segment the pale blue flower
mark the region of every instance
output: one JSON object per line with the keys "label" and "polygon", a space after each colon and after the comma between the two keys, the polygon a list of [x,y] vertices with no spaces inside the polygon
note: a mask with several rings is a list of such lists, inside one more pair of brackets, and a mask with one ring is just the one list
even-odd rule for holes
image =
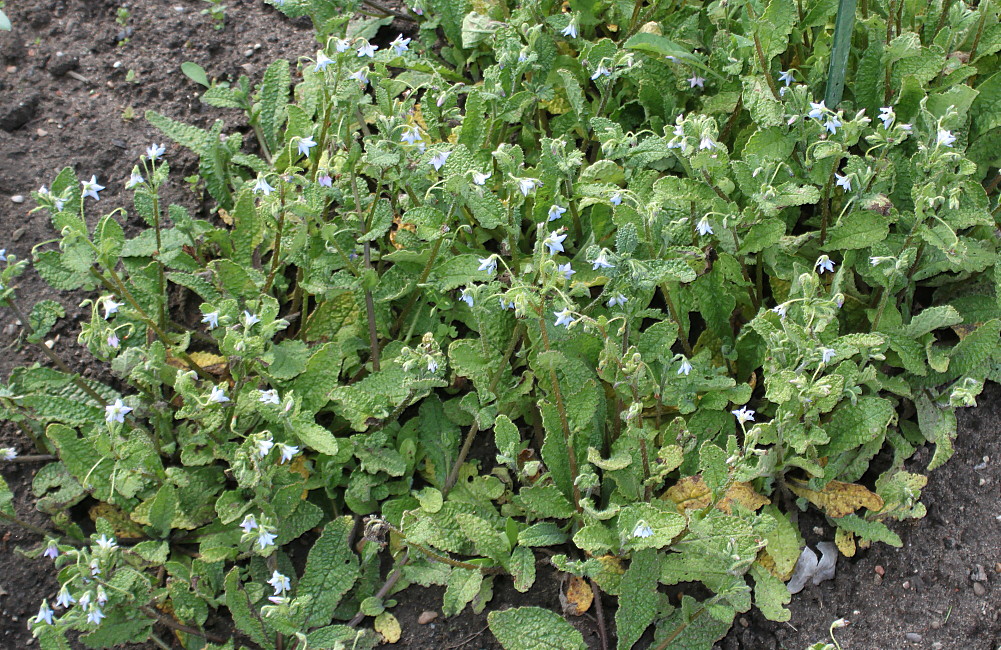
{"label": "pale blue flower", "polygon": [[97,605],[91,605],[88,611],[87,621],[96,625],[99,625],[101,621],[105,616],[101,610]]}
{"label": "pale blue flower", "polygon": [[892,108],[888,106],[886,107],[881,107],[878,119],[882,121],[885,130],[889,130],[895,120],[895,114]]}
{"label": "pale blue flower", "polygon": [[607,305],[610,309],[617,306],[624,306],[627,302],[628,299],[621,293],[618,293],[608,300]]}
{"label": "pale blue flower", "polygon": [[437,361],[432,358],[429,358],[427,364],[427,372],[433,373],[437,371],[438,365]]}
{"label": "pale blue flower", "polygon": [[243,323],[245,328],[249,328],[256,324],[261,322],[259,318],[254,314],[246,310],[245,309],[243,316]]}
{"label": "pale blue flower", "polygon": [[600,268],[614,268],[614,264],[610,263],[607,259],[605,250],[602,250],[596,258],[592,262],[592,270],[596,270]]}
{"label": "pale blue flower", "polygon": [[298,139],[297,147],[299,155],[309,156],[311,148],[315,147],[317,143],[313,139],[311,135]]}
{"label": "pale blue flower", "polygon": [[18,457],[18,453],[15,448],[11,447],[0,448],[0,459],[7,461],[13,461]]}
{"label": "pale blue flower", "polygon": [[621,194],[618,192],[616,192],[611,195],[610,200],[611,203],[616,206],[620,205],[622,202]]}
{"label": "pale blue flower", "polygon": [[602,76],[611,76],[611,71],[603,64],[599,64],[594,72],[591,77],[591,80],[596,80]]}
{"label": "pale blue flower", "polygon": [[567,308],[562,309],[564,310],[553,312],[557,319],[554,324],[556,326],[564,325],[568,329],[574,321],[573,312]]}
{"label": "pale blue flower", "polygon": [[686,80],[690,83],[690,88],[695,88],[696,86],[704,89],[705,78],[699,76],[696,74],[692,74],[694,75]]}
{"label": "pale blue flower", "polygon": [[956,142],[957,138],[950,131],[942,129],[938,129],[936,141],[939,146],[950,147]]}
{"label": "pale blue flower", "polygon": [[837,116],[831,116],[824,124],[825,129],[830,133],[834,135],[839,127],[844,126]]}
{"label": "pale blue flower", "polygon": [[214,386],[211,391],[209,398],[209,402],[219,403],[223,403],[231,401],[226,395],[224,390],[220,387]]}
{"label": "pale blue flower", "polygon": [[417,126],[405,126],[401,135],[401,142],[406,142],[411,145],[423,139],[421,135],[420,130]]}
{"label": "pale blue flower", "polygon": [[247,514],[244,519],[239,526],[243,529],[245,533],[249,533],[253,530],[258,528],[258,523],[257,525],[256,518],[251,514]]}
{"label": "pale blue flower", "polygon": [[567,210],[567,209],[553,203],[548,212],[548,221],[553,221],[559,219]]}
{"label": "pale blue flower", "polygon": [[270,532],[266,529],[263,528],[259,530],[257,542],[261,551],[274,544],[274,542],[277,537],[277,535]]}
{"label": "pale blue flower", "polygon": [[6,253],[6,249],[0,249],[0,262],[6,262],[7,260]]}
{"label": "pale blue flower", "polygon": [[106,188],[98,184],[96,179],[96,175],[92,175],[91,181],[83,181],[81,182],[83,190],[82,196],[86,197],[90,196],[96,200],[100,200],[98,192]]}
{"label": "pale blue flower", "polygon": [[317,183],[322,187],[332,187],[332,177],[328,174],[324,173],[317,177]]}
{"label": "pale blue flower", "polygon": [[549,254],[553,255],[559,252],[564,252],[564,248],[562,243],[567,237],[567,233],[559,234],[558,231],[551,232],[543,242],[543,243],[549,250]]}
{"label": "pale blue flower", "polygon": [[706,216],[703,216],[696,226],[696,231],[702,236],[714,234],[714,232]]}
{"label": "pale blue flower", "polygon": [[314,72],[319,72],[325,70],[327,66],[334,61],[328,57],[323,50],[317,50],[316,57],[316,64],[314,68]]}
{"label": "pale blue flower", "polygon": [[366,41],[357,49],[357,57],[359,58],[366,57],[373,58],[375,53],[379,48],[377,46]]}
{"label": "pale blue flower", "polygon": [[491,275],[495,273],[497,269],[497,261],[495,256],[491,256],[487,258],[479,258],[480,264],[478,268],[479,271],[486,271]]}
{"label": "pale blue flower", "polygon": [[124,303],[120,303],[115,301],[112,297],[108,297],[103,300],[103,307],[105,311],[104,317],[106,321],[112,314],[118,313],[118,308],[124,305]]}
{"label": "pale blue flower", "polygon": [[395,40],[389,44],[393,48],[397,55],[401,55],[405,52],[409,50],[409,45],[412,39],[410,38],[404,38],[401,32]]}
{"label": "pale blue flower", "polygon": [[76,599],[70,594],[66,585],[63,585],[58,594],[55,604],[58,607],[63,608],[67,608],[72,604],[76,602]]}
{"label": "pale blue flower", "polygon": [[636,524],[632,532],[632,537],[637,538],[648,538],[654,534],[653,530],[646,521],[640,519]]}
{"label": "pale blue flower", "polygon": [[299,453],[300,449],[298,446],[289,445],[282,443],[277,444],[280,454],[280,464],[291,461],[295,455]]}
{"label": "pale blue flower", "polygon": [[121,399],[116,399],[116,401],[112,404],[105,406],[106,414],[106,421],[110,423],[114,421],[121,423],[124,423],[124,416],[131,412],[133,409],[125,405],[124,404]]}
{"label": "pale blue flower", "polygon": [[719,146],[708,136],[703,136],[700,141],[699,149],[704,150],[708,149],[711,150],[716,148]]}
{"label": "pale blue flower", "polygon": [[266,457],[274,445],[273,439],[269,438],[262,438],[256,442],[258,456],[262,458]]}
{"label": "pale blue flower", "polygon": [[95,540],[98,546],[103,550],[110,551],[117,547],[116,540],[112,537],[108,537],[104,534],[103,534]]}
{"label": "pale blue flower", "polygon": [[34,623],[36,624],[44,622],[49,625],[53,625],[53,619],[54,611],[48,606],[47,600],[43,600],[37,615],[34,619]]}
{"label": "pale blue flower", "polygon": [[808,114],[808,117],[815,119],[820,119],[827,110],[826,106],[823,100],[818,103],[810,102],[811,109]]}
{"label": "pale blue flower", "polygon": [[146,154],[150,161],[152,162],[159,158],[163,156],[165,152],[165,144],[160,144],[158,145],[155,143],[147,147]]}
{"label": "pale blue flower", "polygon": [[529,193],[542,184],[538,179],[528,178],[518,178],[519,189],[523,195],[527,197]]}
{"label": "pale blue flower", "polygon": [[60,553],[57,544],[55,540],[49,540],[46,549],[43,553],[43,557],[54,559],[58,557]]}
{"label": "pale blue flower", "polygon": [[275,570],[270,580],[266,581],[273,587],[275,595],[279,595],[289,590],[290,588],[290,579],[276,570]]}
{"label": "pale blue flower", "polygon": [[785,84],[788,87],[795,81],[792,69],[787,71],[780,71],[779,80],[785,83]]}
{"label": "pale blue flower", "polygon": [[570,18],[571,19],[567,26],[561,31],[561,35],[571,38],[577,38],[578,36],[577,20],[575,16]]}
{"label": "pale blue flower", "polygon": [[558,272],[563,274],[566,280],[570,281],[572,276],[577,272],[571,268],[571,264],[568,262],[562,265],[558,265],[557,270]]}
{"label": "pale blue flower", "polygon": [[834,273],[834,267],[836,263],[829,259],[828,255],[821,255],[816,262],[815,266],[821,274],[826,271]]}
{"label": "pale blue flower", "polygon": [[131,189],[136,186],[144,182],[145,179],[143,177],[138,171],[134,170],[131,174],[129,180],[125,184],[125,189]]}
{"label": "pale blue flower", "polygon": [[208,324],[210,330],[219,326],[218,318],[219,319],[219,311],[214,311],[204,315],[200,322]]}
{"label": "pale blue flower", "polygon": [[268,390],[263,390],[259,391],[259,402],[269,404],[277,405],[281,402],[276,389],[270,389]]}
{"label": "pale blue flower", "polygon": [[825,364],[829,363],[832,358],[836,355],[836,350],[829,348],[823,348],[822,351],[822,363]]}
{"label": "pale blue flower", "polygon": [[461,292],[460,296],[460,300],[465,301],[470,308],[474,306],[474,300],[473,296],[469,293],[469,289],[467,288]]}
{"label": "pale blue flower", "polygon": [[842,187],[847,192],[851,192],[851,179],[846,175],[842,175],[835,173],[836,185]]}
{"label": "pale blue flower", "polygon": [[444,166],[447,160],[451,153],[451,151],[440,151],[442,152],[435,153],[430,160],[430,164],[438,171]]}
{"label": "pale blue flower", "polygon": [[682,362],[679,369],[677,373],[679,375],[683,374],[686,376],[688,376],[693,368],[690,362],[686,357],[682,357]]}
{"label": "pale blue flower", "polygon": [[787,307],[785,303],[778,305],[770,310],[779,315],[780,318],[785,318],[787,311]]}
{"label": "pale blue flower", "polygon": [[515,309],[515,304],[513,300],[509,302],[502,297],[501,296],[499,300],[501,309],[504,310]]}
{"label": "pale blue flower", "polygon": [[367,84],[369,80],[367,74],[368,70],[367,68],[363,68],[349,75],[348,78],[359,82],[360,84],[365,85]]}
{"label": "pale blue flower", "polygon": [[737,417],[739,423],[743,424],[749,421],[755,421],[754,414],[755,416],[755,411],[749,409],[745,406],[740,409],[731,411],[733,415]]}
{"label": "pale blue flower", "polygon": [[342,53],[347,51],[351,46],[351,42],[346,39],[337,39],[335,42],[335,51],[338,53]]}
{"label": "pale blue flower", "polygon": [[255,194],[263,193],[265,196],[269,196],[273,192],[275,191],[275,188],[269,184],[263,176],[262,176],[257,179],[255,186],[252,191]]}
{"label": "pale blue flower", "polygon": [[473,183],[479,186],[484,186],[485,182],[491,175],[491,173],[487,173],[473,172],[472,179],[473,179]]}

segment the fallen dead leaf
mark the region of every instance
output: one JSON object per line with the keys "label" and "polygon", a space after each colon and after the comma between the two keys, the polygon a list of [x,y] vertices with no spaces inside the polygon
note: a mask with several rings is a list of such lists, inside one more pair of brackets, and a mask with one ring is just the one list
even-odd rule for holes
{"label": "fallen dead leaf", "polygon": [[572,576],[566,583],[565,592],[561,592],[561,603],[565,613],[575,616],[579,616],[585,613],[590,608],[594,598],[593,592],[587,581],[583,578],[576,576]]}
{"label": "fallen dead leaf", "polygon": [[884,505],[883,499],[863,485],[831,481],[820,492],[805,488],[805,484],[794,481],[788,481],[789,487],[796,495],[806,499],[823,510],[829,516],[833,518],[840,518],[852,513],[860,508],[865,507],[874,512],[880,511]]}

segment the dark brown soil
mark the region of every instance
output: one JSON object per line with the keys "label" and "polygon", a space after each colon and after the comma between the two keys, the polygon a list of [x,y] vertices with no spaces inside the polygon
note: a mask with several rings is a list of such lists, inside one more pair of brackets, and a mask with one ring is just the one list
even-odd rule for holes
{"label": "dark brown soil", "polygon": [[[179,72],[181,62],[196,61],[213,77],[233,79],[245,73],[256,83],[271,60],[309,55],[316,49],[308,21],[291,22],[256,0],[227,0],[226,27],[218,32],[200,11],[209,5],[191,0],[141,0],[129,4],[128,39],[115,19],[120,4],[104,0],[18,0],[5,7],[15,29],[0,36],[0,247],[25,259],[33,246],[55,236],[44,213],[31,213],[31,191],[48,184],[62,166],[71,165],[82,178],[95,174],[104,186],[100,208],[129,207],[123,184],[146,145],[166,140],[141,118],[147,108],[205,127],[218,118],[237,128],[244,128],[239,115],[201,105],[199,88]],[[750,612],[719,645],[722,650],[799,649],[826,638],[830,622],[841,617],[852,622],[836,634],[845,650],[920,648],[995,650],[1001,646],[1001,410],[1001,388],[990,385],[977,408],[962,413],[956,458],[932,476],[924,498],[930,512],[924,520],[894,527],[906,543],[902,550],[879,546],[839,562],[837,580],[809,587],[793,599],[790,624],[773,624]],[[18,528],[0,527],[0,648],[30,648],[34,643],[25,625],[43,598],[54,598],[57,583],[49,561],[23,559],[14,548],[36,546],[41,539]],[[416,621],[424,610],[440,612],[442,590],[413,588],[395,596],[404,635],[396,648],[499,648],[486,627],[486,615],[470,613],[421,625]],[[20,282],[20,295],[59,300],[69,314],[50,335],[56,350],[84,375],[103,371],[87,365],[74,344],[83,313],[77,304],[87,296],[57,293],[30,272]],[[557,575],[540,565],[539,581],[529,594],[518,594],[507,579],[498,578],[490,609],[532,604],[560,611]],[[15,462],[0,467],[14,492],[17,513],[32,524],[45,527],[46,519],[34,509],[30,483],[38,464]],[[0,310],[0,378],[14,367],[43,358],[20,340],[13,315]],[[167,141],[173,184],[167,198],[198,212],[206,207],[180,180],[196,170],[195,157]],[[23,454],[35,453],[29,440],[8,424],[0,425],[0,446],[14,446]],[[574,621],[591,647],[598,647],[594,609]],[[810,542],[833,538],[833,529],[818,519]],[[911,469],[915,471],[930,458],[927,451]],[[138,118],[122,119],[129,106]],[[604,613],[612,634],[612,611]],[[126,81],[131,69],[136,82]]]}

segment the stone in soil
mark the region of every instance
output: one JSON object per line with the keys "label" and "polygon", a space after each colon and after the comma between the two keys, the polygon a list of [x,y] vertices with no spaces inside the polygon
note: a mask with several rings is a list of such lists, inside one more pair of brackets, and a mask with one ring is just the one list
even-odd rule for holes
{"label": "stone in soil", "polygon": [[31,120],[40,101],[40,94],[36,92],[29,92],[18,97],[8,98],[0,100],[0,129],[9,132],[17,130]]}

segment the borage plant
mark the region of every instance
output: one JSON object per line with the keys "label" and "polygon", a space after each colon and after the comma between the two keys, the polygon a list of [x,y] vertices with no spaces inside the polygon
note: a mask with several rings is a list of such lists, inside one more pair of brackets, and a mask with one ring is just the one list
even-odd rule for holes
{"label": "borage plant", "polygon": [[[922,7],[879,1],[862,6],[847,67],[852,83],[837,106],[823,101],[832,40],[831,3],[782,0],[687,5],[423,2],[412,10],[420,30],[377,47],[373,40],[383,19],[348,22],[352,2],[285,0],[277,9],[313,19],[321,49],[293,66],[277,60],[254,89],[247,78],[207,89],[204,102],[245,112],[257,146],[218,122],[205,131],[150,111],[146,119],[200,156],[200,177],[219,219],[203,220],[158,199],[170,173],[162,145],[149,148],[127,182],[146,231],[126,239],[118,212],[90,221],[101,187],[66,170],[35,196],[61,236],[30,253],[36,271],[57,289],[97,291],[79,341],[115,375],[113,385],[75,375],[46,347],[55,367],[17,368],[0,394],[4,416],[58,458],[34,479],[39,504],[60,531],[32,552],[54,557],[62,590],[31,622],[44,648],[63,648],[68,629],[93,648],[154,638],[165,625],[185,648],[360,648],[400,638],[394,595],[410,584],[444,585],[443,614],[487,608],[497,580],[531,591],[543,560],[568,576],[567,615],[596,606],[602,639],[608,638],[600,594],[614,595],[616,647],[708,648],[753,604],[772,620],[788,620],[789,586],[828,575],[833,555],[805,553],[797,516],[811,505],[830,522],[837,550],[848,556],[876,541],[899,545],[893,521],[924,516],[919,494],[927,479],[903,466],[920,444],[936,444],[929,470],[948,460],[956,432],[955,408],[974,404],[985,379],[1000,378],[996,208],[981,181],[999,163],[1001,75],[996,74],[1001,30],[988,2],[972,13],[960,2],[929,18]],[[490,630],[505,648],[584,647],[582,634],[560,615],[536,606],[489,613]],[[16,281],[29,265],[10,253],[1,276],[3,304],[17,312],[30,342],[39,344],[63,312],[50,300],[22,309]],[[76,503],[88,506],[89,521],[65,514]],[[667,585],[702,584],[673,599]],[[223,609],[236,627],[235,638],[219,620]]]}

